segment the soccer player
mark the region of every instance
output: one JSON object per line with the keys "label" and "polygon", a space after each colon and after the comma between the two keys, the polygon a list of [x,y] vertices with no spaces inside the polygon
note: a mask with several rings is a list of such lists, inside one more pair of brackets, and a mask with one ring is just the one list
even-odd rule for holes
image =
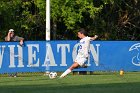
{"label": "soccer player", "polygon": [[78,54],[73,64],[59,77],[62,78],[66,76],[68,74],[74,69],[80,66],[80,67],[84,67],[85,64],[83,64],[87,61],[89,53],[90,43],[91,40],[94,40],[99,37],[96,35],[93,37],[88,37],[87,35],[87,31],[86,33],[85,29],[81,28],[78,32],[78,37],[81,39],[79,43],[79,47]]}

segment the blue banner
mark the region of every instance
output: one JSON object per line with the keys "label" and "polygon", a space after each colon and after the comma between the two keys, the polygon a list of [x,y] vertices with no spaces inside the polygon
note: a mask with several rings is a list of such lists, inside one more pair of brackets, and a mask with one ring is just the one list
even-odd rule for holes
{"label": "blue banner", "polygon": [[[19,42],[0,42],[0,73],[24,72],[45,72],[46,70],[53,71],[64,71],[73,64],[75,58],[77,54],[78,46],[78,41],[49,41],[51,42],[43,41],[25,41],[23,47],[19,46]],[[140,45],[139,41],[92,41],[90,45],[90,54],[87,63],[88,67],[86,68],[80,68],[74,70],[76,71],[120,71],[118,70],[123,69],[126,71],[140,71]]]}

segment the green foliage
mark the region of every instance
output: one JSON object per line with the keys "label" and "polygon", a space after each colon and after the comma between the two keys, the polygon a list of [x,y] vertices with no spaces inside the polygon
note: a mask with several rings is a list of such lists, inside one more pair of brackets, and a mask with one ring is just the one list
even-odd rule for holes
{"label": "green foliage", "polygon": [[64,23],[68,30],[69,29],[74,29],[74,28],[77,23],[81,23],[84,18],[83,13],[88,13],[91,18],[94,18],[96,13],[98,13],[102,8],[102,6],[96,7],[94,7],[92,0],[58,0],[54,1],[56,0],[51,0],[51,9],[52,7],[51,18],[54,20],[52,21],[57,21],[59,20],[60,22],[64,22]]}
{"label": "green foliage", "polygon": [[[140,29],[140,1],[136,0],[50,0],[51,4],[51,34],[53,34],[53,38],[51,39],[77,39],[77,30],[82,27],[86,28],[89,32],[89,35],[99,34],[101,40],[138,40],[140,39],[140,35],[138,34]],[[45,40],[45,28],[46,10],[45,12],[46,6],[46,0],[1,0],[0,3],[0,32],[1,38],[0,36],[0,41],[3,41],[5,36],[6,36],[9,29],[11,28],[15,29],[17,35],[24,37],[27,40]],[[69,36],[72,35],[73,37]]]}
{"label": "green foliage", "polygon": [[[104,5],[104,7],[102,11],[100,16],[95,18],[97,18],[97,20],[94,20],[100,25],[96,25],[98,26],[101,25],[101,29],[103,30],[98,31],[102,33],[102,39],[113,40],[136,40],[140,39],[140,35],[136,34],[140,29],[140,20],[139,22],[140,14],[140,7],[139,9],[140,2],[136,0],[105,0]],[[98,30],[97,28],[94,29]]]}
{"label": "green foliage", "polygon": [[8,30],[11,28],[15,29],[17,35],[21,36],[25,38],[27,39],[25,40],[34,40],[45,39],[42,36],[42,34],[45,34],[44,30],[45,30],[45,12],[45,1],[43,0],[11,0],[4,0],[0,2],[0,17],[2,20],[0,28],[1,30],[0,34],[2,34],[2,37],[0,38],[1,42],[7,34]]}
{"label": "green foliage", "polygon": [[[77,31],[81,26],[85,27],[89,25],[91,23],[85,23],[85,21],[89,21],[94,19],[96,15],[97,14],[102,10],[103,6],[102,5],[96,6],[98,7],[94,6],[93,0],[51,0],[51,19],[52,19],[54,23],[52,24],[58,23],[57,25],[58,27],[57,32],[59,35],[59,30],[61,31],[60,34],[62,34],[62,29],[63,30],[63,34],[67,33],[67,35],[65,35],[65,39],[76,39]],[[75,36],[72,38],[67,38],[69,37],[69,34],[71,34]],[[59,28],[60,27],[61,27],[60,23],[63,24],[63,29]]]}
{"label": "green foliage", "polygon": [[19,2],[20,4],[19,0],[9,1],[5,2],[7,1],[4,0],[0,1],[0,21],[1,19],[0,24],[0,29],[1,27],[0,32],[1,37],[0,38],[0,42],[2,39],[3,41],[5,36],[3,35],[6,35],[8,31],[7,30],[9,29],[6,29],[11,27],[15,28],[16,26],[16,25],[15,21],[17,17],[18,16],[15,16],[16,13],[19,6]]}

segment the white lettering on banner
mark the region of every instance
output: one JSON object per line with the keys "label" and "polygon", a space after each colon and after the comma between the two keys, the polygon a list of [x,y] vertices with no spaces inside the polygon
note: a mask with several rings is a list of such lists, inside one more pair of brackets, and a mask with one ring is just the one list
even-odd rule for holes
{"label": "white lettering on banner", "polygon": [[131,61],[133,65],[138,66],[140,66],[140,43],[135,43],[137,44],[132,45],[129,50],[130,51],[134,51],[134,50],[138,52],[136,52],[137,54],[136,55],[132,57],[132,61]]}
{"label": "white lettering on banner", "polygon": [[70,45],[68,44],[57,44],[57,52],[59,52],[60,47],[61,49],[61,61],[62,59],[60,66],[67,66],[66,61],[66,49],[67,47],[69,53],[70,51]]}
{"label": "white lettering on banner", "polygon": [[0,68],[1,68],[3,60],[3,58],[4,50],[6,46],[0,46]]}
{"label": "white lettering on banner", "polygon": [[14,63],[14,57],[15,57],[17,56],[13,54],[15,54],[14,51],[15,45],[10,45],[8,46],[10,49],[10,63],[9,67],[11,68],[12,67],[16,67]]}
{"label": "white lettering on banner", "polygon": [[23,62],[23,51],[22,47],[18,45],[17,48],[18,46],[18,52],[19,56],[18,59],[18,63],[19,63],[17,67],[24,67]]}
{"label": "white lettering on banner", "polygon": [[46,55],[44,63],[42,66],[46,66],[48,63],[47,62],[49,61],[49,65],[47,66],[57,66],[57,63],[56,65],[55,61],[52,49],[50,43],[46,43]]}
{"label": "white lettering on banner", "polygon": [[[94,46],[92,45],[94,44],[90,44],[90,51],[92,55],[92,56],[94,59],[95,65],[98,66],[99,66],[99,48],[100,44],[96,44],[97,49],[97,53]],[[79,44],[75,44],[75,47],[74,45],[72,53],[73,61],[74,61],[77,55],[77,51],[78,47]],[[90,55],[88,59],[88,64],[86,65],[90,66],[91,65],[90,62],[91,64],[90,59]]]}
{"label": "white lettering on banner", "polygon": [[[100,44],[96,44],[97,49],[97,53],[93,45],[91,43],[90,45],[90,51],[94,59],[94,61],[96,66],[99,66],[99,48]],[[89,63],[88,62],[88,64],[89,64]]]}
{"label": "white lettering on banner", "polygon": [[[18,67],[18,68],[25,67],[24,65],[26,65],[28,67],[33,67],[31,66],[38,67],[40,66],[40,60],[44,60],[45,61],[41,62],[41,66],[45,66],[46,68],[46,64],[48,66],[59,66],[57,65],[55,60],[60,61],[60,66],[67,66],[67,58],[69,54],[71,54],[70,52],[72,52],[72,58],[74,60],[75,60],[77,53],[78,45],[80,44],[75,44],[72,51],[70,49],[71,49],[70,44],[56,44],[55,47],[57,47],[57,50],[55,49],[53,49],[57,51],[54,51],[52,49],[51,43],[46,43],[46,45],[44,50],[46,49],[46,51],[41,51],[39,50],[40,48],[40,44],[26,44],[27,48],[24,48],[18,45],[8,45],[8,47],[4,46],[5,45],[0,46],[0,67],[1,69],[3,62],[4,57],[5,59],[4,55],[6,48],[10,48],[8,50],[10,54],[9,55],[10,58],[6,58],[11,61],[9,63],[9,68],[13,68]],[[90,44],[90,49],[91,55],[89,56],[92,56],[94,61],[93,61],[97,67],[99,64],[99,50],[100,44],[96,44],[95,46],[92,44]],[[28,63],[24,63],[23,60],[24,62],[23,52],[28,53],[25,55],[28,55]],[[60,52],[60,59],[55,59],[54,53],[55,54],[59,54]],[[89,57],[87,65],[90,66],[92,63],[90,59],[92,57]],[[43,54],[43,57],[40,56]],[[16,62],[16,58],[18,59]],[[24,51],[22,50],[25,49]],[[40,53],[43,52],[42,54]],[[39,59],[42,58],[44,59]]]}
{"label": "white lettering on banner", "polygon": [[23,56],[22,53],[23,55],[22,48],[22,47],[18,45],[17,44],[18,50],[18,54],[16,56],[14,50],[15,49],[15,45],[8,45],[8,46],[10,50],[10,63],[9,67],[12,68],[16,67],[15,64],[15,57],[19,58],[18,59],[18,67],[24,67],[23,62],[23,58],[22,60]]}
{"label": "white lettering on banner", "polygon": [[79,44],[75,44],[75,46],[73,48],[72,55],[73,61],[76,59],[77,53],[78,48]]}
{"label": "white lettering on banner", "polygon": [[[31,66],[38,67],[39,67],[39,57],[37,60],[36,55],[37,51],[39,54],[39,44],[29,44],[31,45],[27,45],[28,49],[28,63],[27,67],[33,67]],[[36,48],[36,52],[35,49],[33,52],[33,48]],[[33,63],[33,61],[36,61],[36,63]]]}

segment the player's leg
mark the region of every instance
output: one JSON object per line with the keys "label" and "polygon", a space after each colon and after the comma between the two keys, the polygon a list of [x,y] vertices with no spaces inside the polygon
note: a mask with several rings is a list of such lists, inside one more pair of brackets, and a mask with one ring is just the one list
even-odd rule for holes
{"label": "player's leg", "polygon": [[74,63],[73,63],[71,67],[68,67],[70,68],[66,70],[60,77],[61,78],[65,77],[67,74],[68,74],[74,69],[78,67],[83,65],[87,60],[87,59],[80,56],[77,56]]}
{"label": "player's leg", "polygon": [[68,74],[74,69],[80,65],[76,62],[74,62],[71,67],[70,67],[59,77],[62,78],[66,76]]}
{"label": "player's leg", "polygon": [[80,65],[74,69],[84,68],[87,68],[88,66],[86,62],[84,64]]}
{"label": "player's leg", "polygon": [[80,65],[76,68],[87,68],[88,67],[87,64],[87,58],[82,57],[79,59],[74,60]]}

